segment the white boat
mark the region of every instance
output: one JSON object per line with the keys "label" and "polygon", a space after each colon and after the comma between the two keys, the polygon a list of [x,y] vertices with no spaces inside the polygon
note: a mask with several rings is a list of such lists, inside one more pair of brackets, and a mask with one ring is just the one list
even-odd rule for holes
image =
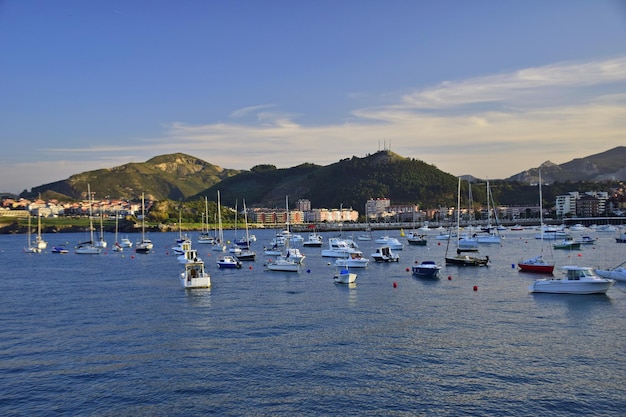
{"label": "white boat", "polygon": [[342,267],[363,268],[367,267],[368,263],[369,263],[369,259],[364,257],[361,251],[354,249],[349,252],[348,257],[342,258],[337,258],[335,261],[335,267]]}
{"label": "white boat", "polygon": [[147,253],[153,249],[153,244],[151,240],[145,236],[145,196],[143,192],[141,201],[142,205],[142,217],[141,228],[142,230],[141,235],[141,239],[135,246],[135,253]]}
{"label": "white boat", "polygon": [[437,265],[434,261],[423,261],[412,266],[412,274],[419,277],[428,278],[435,278],[439,277],[439,271],[441,270],[441,266]]}
{"label": "white boat", "polygon": [[362,241],[371,241],[372,239],[371,233],[362,233],[357,236],[357,240]]}
{"label": "white boat", "polygon": [[96,246],[94,243],[94,234],[92,212],[91,193],[90,189],[90,185],[88,184],[89,210],[89,222],[90,240],[85,242],[80,243],[76,246],[74,251],[76,254],[80,254],[97,255],[101,253],[101,248]]}
{"label": "white boat", "polygon": [[420,246],[426,246],[427,244],[427,239],[425,234],[421,234],[419,233],[415,230],[408,232],[407,239],[407,243],[408,241],[409,245]]}
{"label": "white boat", "polygon": [[596,268],[595,271],[597,275],[601,277],[606,278],[612,279],[620,281],[626,281],[626,267],[624,267],[626,261],[614,267],[609,269],[604,269]]}
{"label": "white boat", "polygon": [[457,241],[457,247],[459,251],[464,252],[477,252],[479,249],[478,240],[474,237],[469,237],[468,234],[460,237]]}
{"label": "white boat", "polygon": [[[285,255],[279,255],[273,259],[269,259],[265,265],[267,269],[271,271],[290,272],[299,272],[300,264],[296,259],[295,255],[293,259],[290,258],[289,245],[289,239],[285,239]],[[289,224],[288,195],[286,197],[286,217],[287,232],[288,234]]]}
{"label": "white boat", "polygon": [[377,248],[375,252],[371,255],[373,259],[377,262],[399,262],[399,255],[394,253],[389,246],[382,246]]}
{"label": "white boat", "polygon": [[124,247],[119,243],[118,238],[118,214],[116,209],[115,216],[115,241],[113,245],[113,250],[117,252],[119,252],[123,251]]}
{"label": "white boat", "polygon": [[269,259],[265,266],[268,270],[272,271],[289,272],[298,272],[300,267],[298,263],[294,261],[289,259],[282,255],[280,255],[273,259]]}
{"label": "white boat", "polygon": [[620,266],[610,269],[600,269],[596,268],[595,271],[598,276],[619,281],[626,281],[626,268],[622,266]]}
{"label": "white boat", "polygon": [[242,267],[242,263],[240,261],[229,255],[223,255],[218,258],[217,263],[218,268],[226,269],[227,268],[233,269]]}
{"label": "white boat", "polygon": [[282,255],[283,252],[281,247],[277,246],[273,246],[268,248],[264,248],[264,254],[270,256],[278,256]]}
{"label": "white boat", "polygon": [[570,231],[585,231],[588,229],[582,224],[580,222],[569,227]]}
{"label": "white boat", "polygon": [[119,243],[122,248],[132,248],[133,244],[127,236],[121,238]]}
{"label": "white boat", "polygon": [[397,238],[388,236],[383,236],[377,239],[376,238],[375,243],[390,247],[393,250],[401,250],[405,247],[404,246]]}
{"label": "white boat", "polygon": [[565,277],[561,278],[550,278],[538,279],[528,288],[530,292],[537,293],[570,294],[605,294],[614,283],[613,279],[602,278],[595,274],[593,268],[589,267],[573,266],[571,265],[560,268],[565,272]]}
{"label": "white boat", "polygon": [[501,244],[501,237],[499,233],[501,227],[493,227],[491,223],[491,215],[493,210],[496,226],[498,222],[497,214],[494,208],[495,204],[493,201],[493,196],[490,189],[489,180],[487,180],[486,183],[487,209],[487,226],[483,229],[484,234],[482,233],[478,233],[474,235],[474,239],[479,243],[490,244]]}
{"label": "white boat", "polygon": [[321,247],[323,244],[323,237],[319,234],[316,232],[310,232],[307,239],[303,242],[303,246],[308,247]]}
{"label": "white boat", "polygon": [[38,211],[37,220],[38,218],[38,224],[37,235],[35,238],[34,242],[34,246],[38,248],[39,250],[43,250],[47,248],[47,242],[42,238],[41,229],[41,216]]}
{"label": "white boat", "polygon": [[107,243],[105,239],[104,238],[103,215],[102,209],[100,206],[99,216],[100,214],[100,232],[97,240],[94,242],[95,246],[99,247],[99,248],[103,249],[107,248]]}
{"label": "white boat", "polygon": [[286,248],[286,253],[285,257],[290,260],[292,260],[299,264],[303,264],[302,263],[306,257],[304,254],[302,254],[298,248],[293,248],[290,247]]}
{"label": "white boat", "polygon": [[490,233],[486,234],[476,234],[475,239],[478,243],[497,244],[501,243],[501,238],[502,237],[497,234],[493,233]]}
{"label": "white boat", "polygon": [[610,233],[617,232],[617,228],[614,226],[609,224],[605,224],[596,227],[596,232],[608,232]]}
{"label": "white boat", "polygon": [[37,245],[32,243],[31,240],[31,216],[29,215],[28,219],[27,240],[27,245],[24,249],[25,254],[26,253],[39,253],[42,251]]}
{"label": "white boat", "polygon": [[[467,249],[463,249],[461,243],[462,239],[460,239],[460,219],[461,197],[460,199],[461,191],[461,177],[458,178],[457,207],[456,214],[457,212],[457,229],[456,233],[457,239],[457,243],[456,254],[449,254],[450,240],[452,239],[448,239],[446,248],[445,261],[446,265],[475,266],[486,266],[489,262],[489,257],[487,256],[483,257],[475,255],[462,254],[463,250],[468,250],[473,252],[477,251],[478,242],[474,242],[471,246],[467,246]],[[469,249],[475,245],[476,249]],[[471,207],[471,202],[469,206]],[[471,190],[470,195],[471,197]]]}
{"label": "white boat", "polygon": [[250,249],[250,244],[252,241],[249,232],[246,203],[244,198],[243,202],[244,212],[245,227],[246,235],[246,241],[247,245],[246,248],[242,248],[241,252],[236,255],[237,260],[242,261],[255,261],[256,257],[256,253]]}
{"label": "white boat", "polygon": [[598,238],[596,238],[586,235],[582,236],[574,241],[580,244],[594,244],[597,242]]}
{"label": "white boat", "polygon": [[197,243],[202,244],[213,244],[215,238],[211,235],[209,231],[208,212],[208,200],[205,195],[205,211],[202,216],[202,229],[197,239]]}
{"label": "white boat", "polygon": [[190,249],[183,251],[185,252],[177,257],[178,262],[183,264],[192,262],[196,262],[201,261],[201,259],[198,255],[197,250],[189,248]]}
{"label": "white boat", "polygon": [[196,262],[191,262],[185,263],[184,270],[180,275],[179,278],[181,285],[186,289],[192,289],[209,288],[211,284],[210,274],[204,270],[204,262],[200,261]]}
{"label": "white boat", "polygon": [[214,251],[225,252],[226,248],[224,241],[222,222],[221,215],[221,205],[220,192],[218,189],[217,194],[217,211],[218,225],[217,236],[212,243],[212,250]]}
{"label": "white boat", "polygon": [[349,253],[354,248],[344,239],[335,237],[328,239],[328,249],[323,249],[321,253],[322,257],[344,258],[349,257]]}
{"label": "white boat", "polygon": [[344,284],[353,284],[356,280],[357,278],[357,274],[349,271],[349,268],[345,267],[341,267],[335,274],[333,278],[334,282]]}

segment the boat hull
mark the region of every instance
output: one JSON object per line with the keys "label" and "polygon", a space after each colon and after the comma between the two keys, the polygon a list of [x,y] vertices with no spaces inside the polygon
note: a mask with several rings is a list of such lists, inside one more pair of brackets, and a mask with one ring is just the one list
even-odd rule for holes
{"label": "boat hull", "polygon": [[566,294],[579,294],[583,295],[590,294],[605,294],[609,290],[613,283],[613,281],[609,281],[593,283],[583,282],[577,283],[559,279],[558,279],[535,282],[533,285],[529,286],[529,290],[534,293]]}
{"label": "boat hull", "polygon": [[489,263],[489,258],[487,257],[484,258],[466,255],[457,255],[459,256],[447,257],[445,259],[446,265],[472,266],[485,266]]}
{"label": "boat hull", "polygon": [[357,274],[356,273],[344,272],[342,270],[342,272],[334,276],[333,280],[337,283],[344,284],[351,284],[355,282],[357,278]]}
{"label": "boat hull", "polygon": [[618,267],[610,270],[602,270],[596,269],[595,271],[597,275],[603,278],[613,279],[620,281],[626,281],[626,268],[622,267]]}
{"label": "boat hull", "polygon": [[421,264],[417,265],[412,265],[412,275],[423,278],[438,278],[441,267],[434,264]]}

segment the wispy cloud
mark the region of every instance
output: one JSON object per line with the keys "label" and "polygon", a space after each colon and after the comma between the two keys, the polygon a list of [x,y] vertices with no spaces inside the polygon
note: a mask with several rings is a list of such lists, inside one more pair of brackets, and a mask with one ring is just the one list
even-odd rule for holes
{"label": "wispy cloud", "polygon": [[[229,123],[190,124],[180,121],[167,124],[161,137],[132,139],[126,144],[85,148],[49,149],[49,153],[62,153],[65,159],[75,153],[84,158],[89,152],[99,159],[106,155],[111,164],[91,168],[109,167],[125,163],[131,154],[141,161],[162,153],[185,152],[224,167],[246,169],[258,164],[269,163],[282,167],[290,167],[307,161],[324,165],[352,155],[361,156],[375,152],[383,142],[400,155],[417,158],[455,175],[468,174],[492,178],[505,178],[549,160],[560,163],[623,145],[626,128],[626,57],[576,63],[569,62],[470,79],[444,82],[439,85],[398,96],[393,104],[354,109],[348,123],[345,114],[336,115],[339,122],[322,125],[307,125],[305,116],[282,111],[274,105],[266,104],[246,107],[233,111]],[[78,172],[78,166],[65,166],[71,174]]]}

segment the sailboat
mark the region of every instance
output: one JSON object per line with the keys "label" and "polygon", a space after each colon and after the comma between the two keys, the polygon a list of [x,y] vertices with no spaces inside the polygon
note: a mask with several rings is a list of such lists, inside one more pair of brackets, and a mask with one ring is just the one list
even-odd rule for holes
{"label": "sailboat", "polygon": [[209,229],[208,212],[208,200],[205,195],[205,212],[202,217],[202,230],[197,239],[197,243],[202,244],[214,244],[214,237],[210,235]]}
{"label": "sailboat", "polygon": [[[478,243],[494,243],[498,244],[501,243],[501,237],[497,229],[497,215],[495,215],[496,211],[494,206],[493,210],[496,221],[496,226],[492,226],[491,221],[491,209],[490,203],[494,200],[490,190],[489,179],[486,183],[487,201],[487,226],[484,230],[487,234],[477,234],[476,239]],[[493,231],[495,228],[496,232]]]}
{"label": "sailboat", "polygon": [[106,248],[107,247],[107,243],[104,239],[103,215],[102,205],[100,205],[100,211],[99,209],[100,217],[100,231],[98,239],[94,244],[98,247],[102,249]]}
{"label": "sailboat", "polygon": [[115,241],[113,245],[113,250],[116,251],[123,251],[123,246],[119,243],[118,238],[118,212],[116,208],[115,215]]}
{"label": "sailboat", "polygon": [[224,252],[226,248],[224,241],[222,222],[221,215],[221,207],[220,192],[218,189],[217,194],[217,214],[218,222],[217,226],[218,228],[217,232],[217,236],[212,243],[212,250],[215,251]]}
{"label": "sailboat", "polygon": [[446,250],[445,260],[446,264],[466,266],[480,266],[487,265],[489,261],[489,256],[482,257],[480,256],[463,254],[461,249],[459,246],[460,236],[459,232],[460,228],[460,201],[461,183],[461,179],[459,176],[458,183],[458,189],[457,206],[456,210],[457,214],[457,247],[456,254],[452,255],[448,255],[448,251],[450,242],[449,238]]}
{"label": "sailboat", "polygon": [[142,235],[141,240],[136,244],[135,249],[135,253],[148,253],[153,247],[152,241],[145,236],[145,196],[143,192],[141,201],[142,203],[142,223],[141,221]]}
{"label": "sailboat", "polygon": [[360,241],[370,241],[372,240],[371,227],[369,221],[369,215],[367,201],[366,203],[365,209],[366,225],[365,232],[361,234],[358,235],[357,238]]}
{"label": "sailboat", "polygon": [[79,243],[75,248],[75,254],[91,254],[95,255],[101,253],[101,248],[97,247],[94,243],[94,233],[92,211],[92,198],[90,189],[90,185],[88,184],[89,210],[89,224],[90,240],[85,242]]}
{"label": "sailboat", "polygon": [[[271,271],[292,272],[298,272],[300,264],[296,260],[290,259],[289,242],[288,237],[285,241],[285,254],[278,255],[275,259],[270,259],[265,265],[267,269]],[[289,230],[289,219],[288,200],[288,196],[286,196],[286,222],[287,230]]]}
{"label": "sailboat", "polygon": [[41,250],[37,245],[33,245],[31,241],[31,218],[30,213],[28,219],[27,241],[27,245],[24,249],[25,254],[26,253],[39,253],[42,251]]}
{"label": "sailboat", "polygon": [[36,247],[40,250],[43,250],[47,248],[47,242],[42,238],[41,233],[41,215],[38,209],[37,213],[38,223],[38,228],[37,235],[34,242]]}
{"label": "sailboat", "polygon": [[244,198],[243,203],[244,216],[246,239],[247,245],[240,253],[236,254],[236,258],[240,261],[254,261],[256,257],[256,253],[250,250],[250,240],[246,204]]}
{"label": "sailboat", "polygon": [[543,259],[543,253],[544,243],[543,241],[545,228],[543,223],[542,188],[541,172],[539,170],[539,198],[540,216],[541,250],[541,254],[531,258],[518,261],[518,266],[521,271],[526,272],[552,274],[555,266],[554,261]]}
{"label": "sailboat", "polygon": [[237,255],[241,253],[242,252],[242,248],[237,244],[238,239],[237,238],[237,230],[238,216],[238,212],[237,201],[236,201],[234,213],[235,213],[234,226],[234,238],[228,249],[229,253],[232,253],[233,255]]}

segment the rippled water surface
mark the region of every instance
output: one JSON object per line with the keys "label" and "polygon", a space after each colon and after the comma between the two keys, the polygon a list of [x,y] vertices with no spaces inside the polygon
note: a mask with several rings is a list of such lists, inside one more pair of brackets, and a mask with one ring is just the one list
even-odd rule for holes
{"label": "rippled water surface", "polygon": [[[0,235],[1,284],[0,411],[1,415],[144,415],[149,416],[200,415],[394,415],[493,415],[622,415],[626,407],[626,283],[617,283],[607,294],[589,296],[530,294],[526,288],[537,276],[519,273],[513,266],[520,257],[539,253],[540,243],[531,232],[507,232],[502,245],[484,244],[480,252],[489,256],[493,264],[485,268],[444,267],[439,280],[422,280],[407,272],[414,260],[428,259],[443,263],[446,244],[430,236],[428,247],[404,246],[399,264],[374,264],[359,270],[355,287],[333,283],[334,269],[318,248],[300,248],[307,256],[302,271],[296,274],[264,271],[262,248],[273,237],[273,231],[255,231],[258,259],[239,270],[217,270],[214,253],[194,243],[212,276],[212,289],[184,291],[178,282],[179,265],[171,251],[176,234],[151,234],[156,250],[147,255],[107,252],[99,256],[21,253],[27,237]],[[626,244],[616,244],[612,235],[597,234],[599,242],[574,252],[554,251],[557,263],[612,267],[626,260]],[[44,235],[50,246],[68,242],[70,247],[85,237],[78,234]],[[365,256],[374,252],[375,242],[358,242]]]}

